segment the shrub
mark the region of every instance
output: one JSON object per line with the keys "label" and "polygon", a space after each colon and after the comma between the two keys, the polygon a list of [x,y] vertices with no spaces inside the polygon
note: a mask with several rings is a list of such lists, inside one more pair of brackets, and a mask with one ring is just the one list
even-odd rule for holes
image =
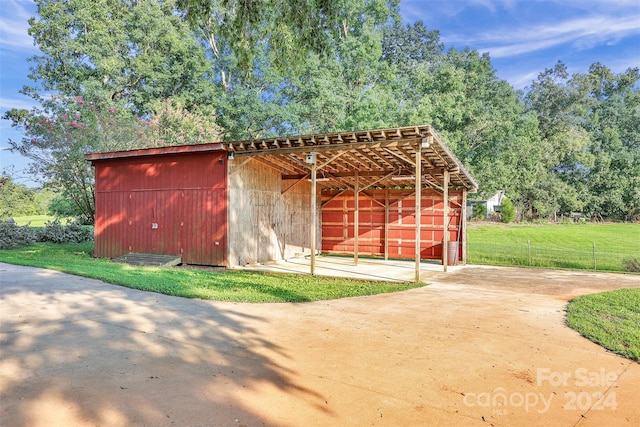
{"label": "shrub", "polygon": [[34,229],[30,228],[28,224],[24,226],[17,226],[14,221],[2,221],[0,224],[0,249],[9,249],[32,243],[36,241],[36,234]]}
{"label": "shrub", "polygon": [[485,204],[477,204],[473,205],[472,210],[472,219],[477,220],[484,220],[486,217],[486,213],[487,213]]}
{"label": "shrub", "polygon": [[93,238],[92,228],[84,226],[72,221],[64,225],[57,218],[53,221],[47,222],[43,228],[39,230],[37,234],[38,240],[42,242],[65,243],[78,243],[90,240]]}
{"label": "shrub", "polygon": [[515,218],[516,212],[515,206],[511,200],[505,197],[502,202],[501,209],[501,217],[503,222],[508,223],[512,222]]}
{"label": "shrub", "polygon": [[50,215],[64,217],[71,217],[78,216],[82,215],[82,211],[78,206],[63,195],[57,194],[51,201],[48,208],[48,212]]}
{"label": "shrub", "polygon": [[636,258],[627,258],[623,259],[623,265],[624,271],[633,272],[640,272],[640,259]]}

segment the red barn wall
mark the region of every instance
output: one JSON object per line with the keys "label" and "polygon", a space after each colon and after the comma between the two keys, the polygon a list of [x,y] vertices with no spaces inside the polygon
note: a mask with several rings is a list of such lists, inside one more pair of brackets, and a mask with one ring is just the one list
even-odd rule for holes
{"label": "red barn wall", "polygon": [[182,255],[182,262],[191,264],[226,265],[227,231],[227,197],[226,152],[203,152],[105,159],[94,161],[96,177],[95,257],[113,258],[132,252]]}
{"label": "red barn wall", "polygon": [[[385,204],[388,203],[389,224],[388,229],[388,257],[393,258],[402,258],[413,259],[415,255],[415,244],[416,204],[415,194],[406,191],[390,190],[387,203],[385,190],[365,191],[359,194],[359,208],[358,253],[362,255],[384,256],[385,227]],[[355,201],[353,192],[346,192],[332,199],[337,193],[323,192],[322,221],[322,251],[326,253],[351,254],[354,252],[354,235]],[[421,200],[421,228],[420,247],[421,259],[442,259],[442,243],[445,231],[444,220],[444,202],[442,194],[432,190],[423,190]],[[451,191],[449,195],[450,203],[447,229],[449,241],[458,241],[459,260],[462,254],[462,245],[459,236],[459,231],[463,197],[462,192]]]}

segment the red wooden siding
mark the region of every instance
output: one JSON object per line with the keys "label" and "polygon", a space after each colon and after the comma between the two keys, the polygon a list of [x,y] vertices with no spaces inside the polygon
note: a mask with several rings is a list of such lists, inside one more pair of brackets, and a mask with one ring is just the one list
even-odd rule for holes
{"label": "red wooden siding", "polygon": [[213,265],[225,265],[227,241],[227,195],[226,152],[172,154],[160,156],[119,158],[94,161],[96,172],[96,232],[95,256],[110,258],[133,252],[182,255],[183,263]]}
{"label": "red wooden siding", "polygon": [[[355,205],[353,192],[346,192],[336,197],[336,193],[325,192],[323,196],[322,217],[322,251],[326,253],[352,254],[354,250],[354,223]],[[415,195],[391,189],[388,198],[388,214],[389,218],[388,237],[388,257],[393,258],[415,258],[415,238],[416,210]],[[385,206],[386,194],[384,190],[362,192],[359,195],[359,212],[358,251],[360,255],[384,256],[385,224]],[[423,190],[421,201],[421,259],[442,259],[442,242],[444,234],[444,202],[441,194],[431,190]],[[459,241],[458,234],[462,200],[462,192],[450,192],[450,202],[448,226],[449,241]],[[459,243],[459,257],[462,245]]]}

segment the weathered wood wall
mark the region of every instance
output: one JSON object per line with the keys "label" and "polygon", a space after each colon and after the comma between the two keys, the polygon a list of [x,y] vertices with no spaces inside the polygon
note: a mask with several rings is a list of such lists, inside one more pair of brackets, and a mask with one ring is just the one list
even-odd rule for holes
{"label": "weathered wood wall", "polygon": [[[230,266],[251,264],[286,259],[302,254],[306,255],[310,254],[310,226],[311,222],[310,203],[310,184],[307,180],[299,181],[283,181],[279,171],[253,159],[243,164],[244,159],[229,161],[229,208],[228,212],[229,236],[229,248],[228,261]],[[317,241],[316,246],[320,248],[321,237],[320,214],[319,209],[316,213],[317,223]]]}

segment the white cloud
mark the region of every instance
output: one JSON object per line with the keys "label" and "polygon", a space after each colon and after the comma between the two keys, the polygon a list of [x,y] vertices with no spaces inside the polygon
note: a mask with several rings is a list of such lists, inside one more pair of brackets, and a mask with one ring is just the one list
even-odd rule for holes
{"label": "white cloud", "polygon": [[476,5],[487,9],[494,14],[497,10],[496,2],[495,1],[487,0],[473,0],[470,2],[472,5]]}
{"label": "white cloud", "polygon": [[466,7],[466,2],[470,6],[476,6],[487,9],[489,11],[493,14],[495,14],[501,9],[509,11],[514,11],[517,7],[517,0],[468,0],[468,2],[463,1],[461,2],[451,2],[453,3],[457,3],[459,7],[461,6]]}
{"label": "white cloud", "polygon": [[575,50],[587,50],[594,47],[615,44],[625,38],[640,36],[640,2],[636,0],[587,1],[583,0],[532,0],[528,1],[506,0],[401,0],[401,11],[406,20],[423,20],[432,29],[439,29],[442,41],[448,45],[470,47],[483,52],[490,52],[492,58],[516,56],[539,51],[566,44]]}
{"label": "white cloud", "polygon": [[39,106],[37,102],[29,98],[24,97],[20,98],[14,98],[0,97],[0,112],[4,112],[13,108],[20,109],[25,109],[29,110],[34,107]]}
{"label": "white cloud", "polygon": [[532,81],[536,80],[541,71],[523,71],[525,72],[520,72],[506,76],[503,76],[509,83],[513,88],[518,89],[523,89],[528,86],[530,86]]}
{"label": "white cloud", "polygon": [[576,19],[558,23],[543,23],[525,28],[509,29],[479,33],[476,37],[478,42],[485,45],[477,50],[484,52],[488,50],[493,58],[516,56],[564,44],[570,43],[573,48],[581,50],[587,49],[626,37],[640,34],[640,14],[621,17],[602,16]]}
{"label": "white cloud", "polygon": [[33,39],[28,33],[29,24],[28,23],[29,18],[35,15],[35,7],[33,1],[15,0],[2,0],[2,13],[0,16],[0,46],[2,50],[31,51],[39,50],[33,44]]}
{"label": "white cloud", "polygon": [[455,16],[465,9],[467,5],[463,2],[444,0],[446,1],[430,0],[401,0],[400,5],[401,13],[406,22],[412,22],[417,20],[421,20],[426,24],[437,22],[443,17],[448,19]]}
{"label": "white cloud", "polygon": [[477,10],[481,9],[485,9],[494,14],[503,9],[509,11],[514,10],[517,6],[518,0],[401,0],[400,5],[402,16],[408,21],[421,20],[426,23],[430,22],[434,23],[439,21],[443,18],[448,19],[456,16],[468,9],[473,8]]}

